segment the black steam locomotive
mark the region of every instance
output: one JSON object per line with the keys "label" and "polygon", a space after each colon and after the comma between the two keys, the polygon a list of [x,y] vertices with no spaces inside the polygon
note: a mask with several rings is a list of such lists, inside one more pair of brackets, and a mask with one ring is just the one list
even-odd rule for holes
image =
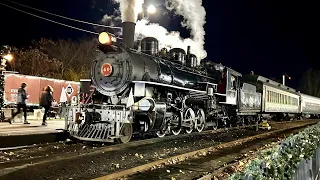
{"label": "black steam locomotive", "polygon": [[196,56],[190,53],[190,47],[187,48],[187,52],[179,48],[174,48],[169,51],[164,48],[159,51],[158,40],[151,37],[143,38],[139,45],[140,51],[134,48],[134,35],[135,23],[123,22],[123,43],[111,43],[110,39],[99,45],[97,55],[92,66],[92,84],[96,90],[91,92],[89,87],[83,84],[82,93],[89,94],[93,99],[92,103],[86,103],[73,107],[65,107],[66,127],[72,137],[82,140],[91,141],[112,142],[117,139],[123,142],[128,142],[133,134],[153,133],[160,137],[170,133],[177,135],[182,131],[190,133],[194,130],[200,132],[205,128],[211,127],[214,129],[231,125],[257,122],[263,117],[281,113],[290,116],[302,113],[288,110],[273,110],[268,113],[267,102],[262,95],[266,89],[266,86],[281,89],[288,98],[290,93],[297,95],[298,92],[291,92],[284,86],[277,86],[272,82],[261,82],[261,76],[252,75],[244,77],[239,73],[223,65],[204,60],[198,65]]}

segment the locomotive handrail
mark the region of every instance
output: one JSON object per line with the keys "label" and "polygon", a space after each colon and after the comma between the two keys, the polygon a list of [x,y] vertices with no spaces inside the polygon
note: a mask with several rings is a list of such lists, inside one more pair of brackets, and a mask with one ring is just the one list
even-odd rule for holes
{"label": "locomotive handrail", "polygon": [[95,104],[92,105],[97,106],[106,106],[119,107],[125,107],[125,105],[109,105],[111,104],[107,105]]}
{"label": "locomotive handrail", "polygon": [[208,77],[208,73],[202,73],[195,69],[191,68],[188,67],[175,62],[171,61],[167,59],[162,58],[158,56],[153,56],[139,51],[135,49],[129,49],[129,50],[140,54],[148,57],[157,59],[159,61],[163,61],[167,63],[171,63],[171,65],[172,65],[178,69],[182,71],[190,73],[204,77],[206,77],[206,78],[214,80],[214,78],[209,76]]}
{"label": "locomotive handrail", "polygon": [[195,92],[206,94],[208,92],[204,91],[198,90],[187,88],[177,86],[171,85],[160,83],[148,81],[133,81],[131,82],[136,83],[149,84],[156,85],[170,87],[183,90]]}

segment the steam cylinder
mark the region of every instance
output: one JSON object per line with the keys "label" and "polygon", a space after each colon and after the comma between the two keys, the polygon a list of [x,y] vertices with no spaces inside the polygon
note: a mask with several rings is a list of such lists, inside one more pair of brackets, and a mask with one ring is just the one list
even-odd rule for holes
{"label": "steam cylinder", "polygon": [[158,40],[155,38],[151,37],[147,37],[143,39],[142,38],[141,45],[141,52],[151,55],[155,55],[158,54],[159,49],[158,48]]}
{"label": "steam cylinder", "polygon": [[186,53],[183,49],[179,48],[174,48],[170,50],[170,52],[171,60],[182,65],[185,65],[186,63]]}

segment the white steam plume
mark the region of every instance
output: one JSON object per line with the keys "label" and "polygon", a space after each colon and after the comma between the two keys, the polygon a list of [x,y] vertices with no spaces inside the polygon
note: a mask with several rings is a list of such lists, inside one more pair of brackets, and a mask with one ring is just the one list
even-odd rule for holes
{"label": "white steam plume", "polygon": [[175,13],[184,17],[184,21],[180,24],[184,27],[188,28],[191,32],[190,33],[195,43],[193,47],[191,47],[191,49],[193,48],[197,49],[196,55],[199,59],[203,59],[207,56],[207,52],[204,50],[205,38],[204,39],[205,34],[204,25],[206,22],[206,13],[205,9],[202,5],[202,0],[167,0],[166,2],[166,6],[170,11],[174,10]]}
{"label": "white steam plume", "polygon": [[[197,48],[197,42],[189,38],[185,39],[181,38],[180,33],[176,31],[172,31],[170,32],[166,29],[158,24],[153,23],[149,23],[149,21],[145,19],[141,20],[139,20],[136,24],[135,35],[135,39],[140,39],[144,37],[153,37],[157,39],[158,39],[160,48],[164,47],[170,50],[172,48],[180,48],[185,50],[186,51],[187,50],[187,46],[191,46],[191,53],[196,54],[194,55],[199,55],[203,53],[203,49],[201,48]],[[199,64],[201,59],[198,59]]]}
{"label": "white steam plume", "polygon": [[[143,37],[148,37],[148,36],[157,38],[159,42],[160,48],[165,47],[169,49],[172,48],[181,48],[185,50],[187,49],[187,46],[191,46],[191,53],[196,55],[198,59],[198,63],[207,56],[207,52],[204,49],[204,37],[205,33],[204,28],[206,12],[202,4],[202,0],[166,0],[166,7],[170,10],[174,10],[175,13],[182,16],[185,20],[180,24],[190,30],[191,38],[184,39],[180,37],[180,32],[168,32],[168,30],[158,24],[150,23],[146,20],[141,20],[137,22],[138,15],[141,11],[144,0],[114,0],[115,2],[120,3],[120,9],[123,22],[136,22],[136,27],[135,38],[136,39]],[[107,15],[105,18],[106,19],[110,18]]]}
{"label": "white steam plume", "polygon": [[122,19],[123,22],[134,22],[134,24],[137,20],[138,15],[142,10],[142,6],[144,2],[144,0],[114,0],[115,2],[120,3],[120,7]]}

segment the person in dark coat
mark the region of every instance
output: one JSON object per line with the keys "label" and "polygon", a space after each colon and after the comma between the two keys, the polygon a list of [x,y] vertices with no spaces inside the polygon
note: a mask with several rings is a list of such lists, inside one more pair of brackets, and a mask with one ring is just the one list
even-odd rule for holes
{"label": "person in dark coat", "polygon": [[22,83],[20,88],[18,89],[17,100],[17,112],[13,114],[11,118],[8,119],[8,120],[11,125],[12,118],[13,120],[15,116],[19,114],[20,114],[21,110],[22,107],[24,114],[24,124],[30,124],[27,120],[27,112],[26,101],[28,98],[28,97],[27,93],[25,89],[27,85],[26,83]]}
{"label": "person in dark coat", "polygon": [[48,85],[43,92],[41,96],[40,102],[40,106],[42,106],[45,110],[43,117],[43,120],[42,125],[47,125],[46,121],[47,115],[51,107],[53,99],[52,92],[53,94],[53,88],[49,85]]}

